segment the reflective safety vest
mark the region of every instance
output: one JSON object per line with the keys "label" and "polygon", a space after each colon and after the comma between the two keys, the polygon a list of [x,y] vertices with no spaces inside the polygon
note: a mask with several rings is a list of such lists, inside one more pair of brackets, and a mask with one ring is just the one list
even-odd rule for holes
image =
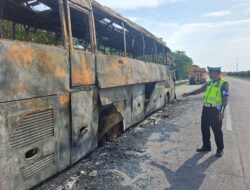
{"label": "reflective safety vest", "polygon": [[221,88],[222,86],[226,81],[221,79],[220,80],[216,82],[210,81],[207,83],[207,85],[204,98],[204,104],[209,104],[217,107],[221,106],[222,102],[222,92]]}

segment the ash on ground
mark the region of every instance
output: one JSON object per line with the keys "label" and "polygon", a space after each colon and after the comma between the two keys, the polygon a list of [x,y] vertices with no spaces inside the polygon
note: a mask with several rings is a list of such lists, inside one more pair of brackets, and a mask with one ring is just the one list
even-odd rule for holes
{"label": "ash on ground", "polygon": [[[138,125],[131,128],[120,136],[120,137],[108,143],[102,147],[98,147],[95,151],[87,156],[74,166],[51,179],[43,183],[40,187],[36,187],[35,190],[86,190],[90,189],[97,190],[116,190],[121,189],[125,190],[136,189],[148,189],[150,183],[154,181],[153,176],[155,175],[150,176],[145,172],[145,168],[155,162],[152,149],[150,151],[150,146],[156,143],[161,143],[166,142],[173,143],[174,139],[170,138],[172,134],[177,132],[183,127],[183,123],[178,125],[175,123],[180,123],[180,120],[188,109],[191,106],[196,102],[200,102],[200,100],[192,100],[179,100],[166,106]],[[167,154],[173,150],[171,146],[167,147],[162,147],[163,154]]]}

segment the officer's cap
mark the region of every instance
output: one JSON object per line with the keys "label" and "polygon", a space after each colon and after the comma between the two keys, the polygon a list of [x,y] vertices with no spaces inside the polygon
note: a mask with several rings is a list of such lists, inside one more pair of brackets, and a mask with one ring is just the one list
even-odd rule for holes
{"label": "officer's cap", "polygon": [[216,72],[221,73],[221,67],[207,67],[208,71],[211,72]]}

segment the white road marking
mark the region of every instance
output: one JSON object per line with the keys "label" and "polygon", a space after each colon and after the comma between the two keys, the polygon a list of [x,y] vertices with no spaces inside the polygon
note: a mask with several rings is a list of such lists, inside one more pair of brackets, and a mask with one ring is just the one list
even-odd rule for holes
{"label": "white road marking", "polygon": [[227,125],[227,129],[228,131],[232,131],[232,127],[231,112],[230,105],[228,105],[226,109],[226,113]]}

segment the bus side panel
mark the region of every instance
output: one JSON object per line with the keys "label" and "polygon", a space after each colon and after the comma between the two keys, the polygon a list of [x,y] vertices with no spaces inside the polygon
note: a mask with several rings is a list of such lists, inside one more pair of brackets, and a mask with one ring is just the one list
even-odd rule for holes
{"label": "bus side panel", "polygon": [[132,98],[133,96],[132,103],[132,124],[135,124],[143,120],[145,116],[145,85],[143,84],[139,84],[141,85],[134,85],[132,89],[132,94],[133,92]]}
{"label": "bus side panel", "polygon": [[124,57],[112,56],[101,55],[97,55],[97,65],[98,83],[100,88],[108,88],[122,86],[137,84],[166,80],[167,75],[166,66],[152,63],[149,63]]}
{"label": "bus side panel", "polygon": [[69,74],[68,55],[66,50],[58,47],[28,43],[13,41],[4,40],[0,40],[0,84],[1,88],[0,93],[0,102],[19,100],[56,94],[62,91],[68,91],[69,87]]}
{"label": "bus side panel", "polygon": [[88,153],[93,150],[97,147],[98,137],[98,118],[97,97],[97,93],[96,89],[92,90],[86,91],[81,91],[75,92],[71,94],[72,126],[72,136],[71,159],[71,165],[78,161]]}
{"label": "bus side panel", "polygon": [[167,102],[166,103],[169,101],[170,102],[172,102],[176,97],[175,80],[175,72],[173,68],[167,68],[167,77],[166,84],[165,88],[166,87],[165,91],[166,99]]}
{"label": "bus side panel", "polygon": [[72,87],[83,86],[90,85],[94,85],[96,81],[95,80],[96,76],[95,75],[95,56],[93,53],[89,53],[78,50],[73,50],[71,54],[71,72],[72,76],[71,79],[71,83]]}
{"label": "bus side panel", "polygon": [[70,165],[70,148],[68,106],[68,94],[62,94],[62,95],[18,101],[0,104],[0,150],[1,154],[0,159],[0,168],[1,172],[0,179],[0,189],[9,190],[24,190],[29,189],[35,185],[52,176]]}
{"label": "bus side panel", "polygon": [[148,115],[149,115],[155,111],[156,111],[165,106],[166,102],[165,87],[165,81],[161,82],[159,82],[155,84],[154,89],[151,94],[148,101],[147,102],[145,110],[147,116]]}
{"label": "bus side panel", "polygon": [[131,106],[132,102],[132,87],[130,86],[125,86],[123,87],[110,88],[104,89],[100,89],[99,93],[102,107],[103,106],[105,106],[109,105],[114,104],[118,112],[122,115],[123,119],[123,130],[125,130],[131,126],[132,124],[132,110]]}
{"label": "bus side panel", "polygon": [[100,98],[102,106],[110,105],[113,104],[116,108],[119,113],[123,116],[123,130],[127,129],[134,124],[135,124],[143,120],[145,116],[145,85],[143,84],[135,84],[137,85],[126,86],[113,88],[103,89],[100,90]]}

